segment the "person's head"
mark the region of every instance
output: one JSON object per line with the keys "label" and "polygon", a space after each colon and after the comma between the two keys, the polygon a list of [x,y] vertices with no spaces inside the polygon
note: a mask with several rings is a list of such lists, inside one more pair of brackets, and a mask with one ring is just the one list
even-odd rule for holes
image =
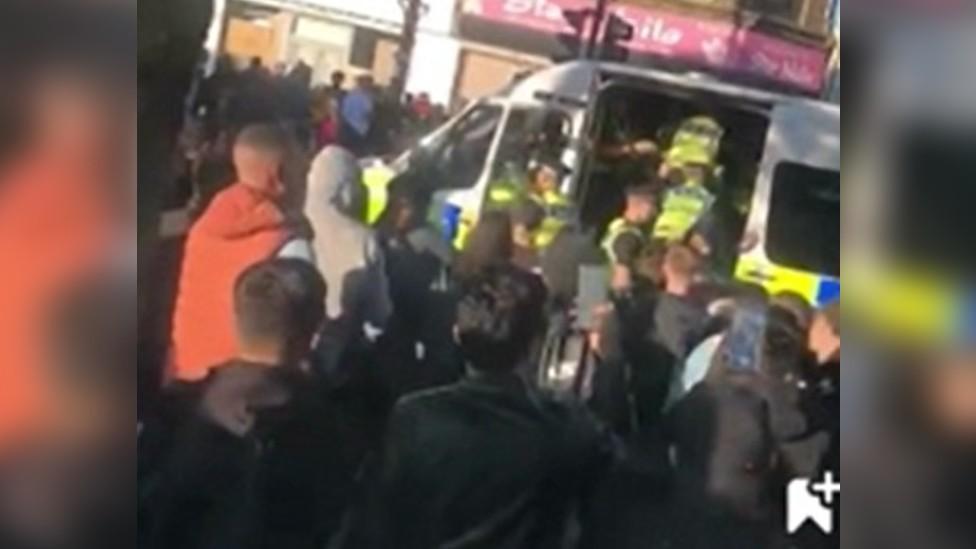
{"label": "person's head", "polygon": [[624,213],[624,218],[629,222],[638,225],[644,225],[650,223],[657,214],[657,208],[655,190],[653,186],[649,184],[643,184],[628,188],[626,192],[626,205]]}
{"label": "person's head", "polygon": [[558,159],[548,158],[537,160],[529,170],[529,180],[532,190],[538,193],[556,192],[559,188],[560,179],[563,169]]}
{"label": "person's head", "polygon": [[288,74],[288,78],[293,84],[308,89],[311,85],[313,76],[311,67],[301,60],[299,60],[292,68]]}
{"label": "person's head", "polygon": [[515,245],[526,247],[530,247],[532,243],[532,236],[541,226],[545,218],[545,211],[537,202],[525,199],[518,202],[511,210],[511,220],[513,241]]}
{"label": "person's head", "polygon": [[776,379],[789,382],[799,379],[802,375],[802,367],[807,352],[806,333],[797,317],[792,311],[777,305],[772,300],[767,310],[767,324],[765,336],[764,355],[764,370]]}
{"label": "person's head", "polygon": [[510,372],[526,357],[534,334],[538,332],[539,327],[534,325],[542,315],[541,304],[533,295],[532,289],[523,277],[516,276],[513,271],[505,269],[487,269],[468,284],[457,308],[456,335],[463,355],[469,367],[479,372]]}
{"label": "person's head", "polygon": [[277,78],[285,76],[287,69],[287,65],[283,62],[276,62],[273,66],[271,71],[271,75]]}
{"label": "person's head", "polygon": [[388,203],[378,224],[388,231],[402,233],[410,230],[423,221],[429,205],[430,193],[419,180],[404,174],[391,181],[388,187]]}
{"label": "person's head", "polygon": [[237,136],[234,144],[232,156],[238,180],[245,185],[275,197],[283,197],[286,191],[286,185],[284,173],[285,165],[290,153],[290,138],[286,132],[277,126],[268,124],[260,124],[246,127]]}
{"label": "person's head", "polygon": [[263,63],[261,57],[257,56],[252,56],[249,62],[248,68],[253,71],[258,71],[263,69]]}
{"label": "person's head", "polygon": [[669,293],[676,295],[687,295],[694,283],[700,268],[700,260],[696,253],[687,246],[680,244],[672,244],[665,253],[662,270],[664,276],[665,290]]}
{"label": "person's head", "polygon": [[325,317],[324,305],[327,289],[324,281],[315,268],[308,262],[296,259],[274,259],[258,263],[245,270],[237,279],[234,290],[234,308],[240,358],[276,365],[296,365],[304,359],[310,350],[315,335]]}
{"label": "person's head", "polygon": [[810,350],[816,355],[819,362],[823,363],[839,358],[840,352],[840,302],[837,300],[823,307],[815,313],[814,317],[809,330],[809,337],[808,341]]}
{"label": "person's head", "polygon": [[490,267],[509,263],[513,256],[512,228],[509,215],[505,212],[491,211],[484,214],[468,236],[466,240],[464,249],[458,258],[457,273],[463,278],[472,277]]}
{"label": "person's head", "polygon": [[339,70],[331,72],[330,81],[333,88],[339,89],[343,87],[345,82],[346,76],[344,72]]}

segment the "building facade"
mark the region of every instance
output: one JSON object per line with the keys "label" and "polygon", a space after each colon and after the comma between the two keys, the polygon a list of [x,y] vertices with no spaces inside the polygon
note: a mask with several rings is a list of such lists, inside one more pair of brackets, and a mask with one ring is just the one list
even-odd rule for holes
{"label": "building facade", "polygon": [[[634,37],[627,45],[630,63],[707,71],[768,87],[817,96],[823,89],[828,60],[828,0],[710,0],[663,1],[659,0],[628,0],[610,3],[609,12],[634,27]],[[564,15],[568,11],[591,7],[595,0],[461,0],[458,29],[463,45],[462,60],[469,44],[485,44],[545,59],[563,59],[579,57],[580,36]],[[532,62],[520,64],[513,60],[509,73],[531,68]],[[458,73],[464,80],[466,68],[463,64]],[[461,85],[457,91],[463,98],[467,90]]]}
{"label": "building facade", "polygon": [[[634,38],[627,43],[629,63],[705,71],[768,88],[816,96],[823,95],[830,84],[832,44],[831,14],[837,11],[830,0],[611,0],[609,12],[634,26]],[[568,11],[594,7],[596,0],[424,0],[406,86],[407,92],[430,94],[434,102],[455,106],[498,90],[520,74],[556,61],[579,57],[581,38],[565,16]],[[259,55],[267,64],[292,63],[299,59],[312,66],[317,81],[326,81],[331,70],[370,71],[380,83],[388,83],[395,71],[406,0],[218,0],[219,21],[209,43],[241,59]]]}
{"label": "building facade", "polygon": [[[280,63],[289,66],[300,60],[312,67],[315,82],[327,82],[332,71],[341,70],[350,74],[371,73],[381,85],[388,84],[396,72],[399,39],[403,25],[405,6],[397,0],[224,0],[223,13],[216,17],[210,43],[213,50],[229,53],[241,62],[250,57],[260,57],[268,67]],[[407,92],[429,94],[434,102],[448,103],[452,97],[460,49],[454,30],[456,12],[454,0],[424,0],[406,85]]]}

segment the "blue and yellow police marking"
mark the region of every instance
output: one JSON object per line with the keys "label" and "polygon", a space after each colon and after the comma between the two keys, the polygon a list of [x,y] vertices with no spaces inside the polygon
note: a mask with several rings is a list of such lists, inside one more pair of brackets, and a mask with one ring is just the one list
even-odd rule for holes
{"label": "blue and yellow police marking", "polygon": [[770,295],[774,295],[784,292],[794,292],[804,297],[807,301],[816,306],[821,306],[837,299],[840,295],[840,285],[839,280],[825,276],[785,267],[751,257],[740,257],[735,272],[735,279],[757,284],[765,288]]}

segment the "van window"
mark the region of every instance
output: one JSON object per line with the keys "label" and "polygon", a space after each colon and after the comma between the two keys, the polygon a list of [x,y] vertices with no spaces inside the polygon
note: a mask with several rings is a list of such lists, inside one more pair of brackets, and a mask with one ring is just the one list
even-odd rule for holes
{"label": "van window", "polygon": [[453,128],[432,144],[429,160],[439,180],[438,185],[442,188],[461,189],[470,188],[476,185],[483,171],[494,137],[502,116],[503,110],[500,106],[487,104],[475,107],[456,123]]}
{"label": "van window", "polygon": [[539,108],[513,108],[507,118],[492,171],[492,179],[520,174],[524,176],[532,159],[541,156],[559,157],[568,141],[567,135],[570,122],[566,114],[556,110]]}
{"label": "van window", "polygon": [[838,277],[840,272],[840,171],[821,169],[794,163],[782,162],[774,170],[766,237],[766,253],[773,262],[787,267]]}

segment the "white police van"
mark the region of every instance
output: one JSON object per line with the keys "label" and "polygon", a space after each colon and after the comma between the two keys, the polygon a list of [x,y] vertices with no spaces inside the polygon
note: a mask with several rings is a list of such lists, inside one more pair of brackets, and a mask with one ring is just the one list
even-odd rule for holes
{"label": "white police van", "polygon": [[722,184],[734,189],[742,206],[736,239],[742,234],[741,253],[733,251],[736,277],[763,285],[772,291],[793,290],[817,304],[839,295],[839,107],[811,99],[780,94],[730,83],[700,73],[678,73],[607,62],[576,61],[544,68],[492,96],[475,101],[388,167],[379,168],[389,174],[367,182],[375,201],[390,176],[423,166],[426,179],[436,187],[433,210],[446,235],[458,245],[485,209],[489,184],[501,178],[524,172],[534,150],[545,140],[569,169],[561,191],[575,202],[579,222],[586,226],[603,227],[618,211],[623,198],[622,180],[640,176],[616,173],[621,163],[607,158],[604,152],[624,142],[643,139],[666,144],[668,130],[685,118],[707,113],[726,129],[718,157],[724,172]]}

